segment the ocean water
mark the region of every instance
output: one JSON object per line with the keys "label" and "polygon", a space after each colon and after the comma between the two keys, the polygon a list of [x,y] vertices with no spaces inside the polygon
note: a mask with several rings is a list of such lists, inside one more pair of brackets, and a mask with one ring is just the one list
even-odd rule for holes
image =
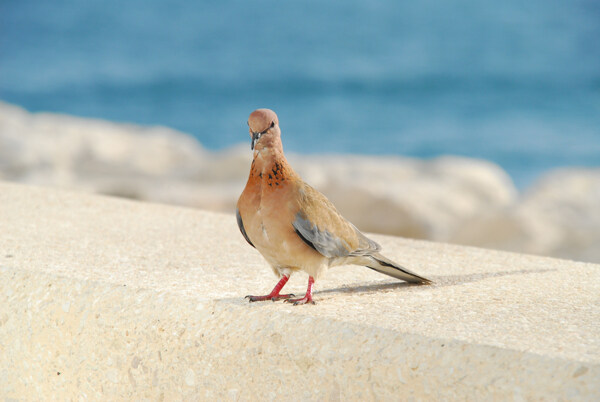
{"label": "ocean water", "polygon": [[197,137],[206,148],[221,149],[243,141],[249,144],[246,122],[248,114],[257,107],[270,107],[279,114],[286,150],[302,153],[337,153],[386,154],[420,157],[454,154],[489,159],[505,168],[521,188],[526,186],[544,171],[561,166],[600,166],[600,2],[593,0],[545,0],[488,2],[479,0],[401,2],[393,1],[307,1],[303,2],[222,0],[218,1],[87,0],[83,1],[1,0],[0,5],[0,99],[20,105],[32,111],[49,111],[114,120],[174,127]]}

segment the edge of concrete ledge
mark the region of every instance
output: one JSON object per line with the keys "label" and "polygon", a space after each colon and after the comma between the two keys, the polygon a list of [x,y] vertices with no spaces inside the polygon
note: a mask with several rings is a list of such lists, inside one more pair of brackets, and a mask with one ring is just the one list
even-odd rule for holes
{"label": "edge of concrete ledge", "polygon": [[[5,312],[0,318],[4,342],[1,376],[4,396],[8,398],[50,397],[59,399],[80,397],[129,399],[144,397],[156,398],[227,399],[285,398],[318,399],[481,399],[485,398],[538,399],[550,396],[557,399],[587,399],[599,394],[600,365],[449,339],[437,339],[421,335],[297,314],[289,310],[277,312],[248,308],[237,300],[198,299],[149,289],[134,289],[121,285],[77,280],[46,274],[1,268],[2,295],[8,295],[11,317]],[[34,301],[28,295],[42,296]]]}
{"label": "edge of concrete ledge", "polygon": [[[132,239],[126,246],[103,233],[96,238],[96,231],[134,232],[136,236],[157,229],[156,239],[181,233],[187,238],[211,229],[214,244],[243,246],[243,239],[228,240],[236,232],[235,223],[218,223],[223,216],[206,216],[204,212],[52,190],[0,184],[0,201],[6,208],[0,219],[6,226],[0,238],[0,355],[0,396],[11,399],[139,399],[219,399],[242,400],[291,398],[313,400],[372,399],[460,399],[475,400],[487,398],[592,400],[600,396],[600,360],[595,352],[585,358],[566,358],[470,340],[439,330],[439,335],[397,324],[421,316],[411,305],[431,308],[433,292],[450,292],[449,287],[416,288],[379,285],[380,277],[366,270],[349,271],[323,284],[329,289],[353,283],[375,283],[376,292],[325,297],[315,310],[271,303],[249,305],[239,296],[243,291],[206,290],[220,286],[210,274],[217,268],[209,263],[225,252],[200,250],[195,243],[183,244],[179,237],[172,240],[182,261],[171,255],[148,260],[146,252],[158,246],[141,244],[156,238]],[[421,264],[434,274],[441,254],[449,258],[476,259],[479,255],[494,255],[489,271],[497,273],[499,264],[515,258],[524,266],[545,265],[550,259],[451,246],[440,253],[430,252],[428,265],[414,259],[405,248],[417,247],[416,255],[445,246],[427,242],[407,243],[402,239],[384,238],[390,251],[401,247],[410,262]],[[272,280],[259,257],[250,250],[241,252],[242,263],[264,271],[252,286]],[[469,295],[489,289],[481,282],[460,288]],[[98,215],[104,220],[87,229],[83,217]],[[582,331],[582,337],[593,335],[597,313]],[[510,286],[501,276],[491,276],[489,286]],[[594,264],[568,263],[578,269],[599,270]],[[385,307],[388,301],[405,300],[403,309]],[[169,233],[164,217],[182,224]],[[192,286],[181,281],[206,278],[207,283]],[[207,260],[188,266],[181,262],[204,256]],[[251,278],[241,275],[231,282],[237,287]],[[343,316],[344,308],[358,316],[352,320]],[[226,275],[241,269],[233,261]],[[79,250],[73,250],[83,238],[88,243]],[[369,317],[393,311],[394,317]],[[43,223],[39,217],[60,215]],[[82,255],[91,255],[90,260],[80,261]],[[599,339],[591,340],[589,344],[596,347]],[[474,326],[474,339],[481,338]],[[91,252],[105,246],[99,255]],[[548,274],[542,271],[536,280]]]}

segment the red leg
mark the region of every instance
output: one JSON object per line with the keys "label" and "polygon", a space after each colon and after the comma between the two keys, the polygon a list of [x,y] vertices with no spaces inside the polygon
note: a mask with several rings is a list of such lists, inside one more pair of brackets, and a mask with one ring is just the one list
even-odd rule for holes
{"label": "red leg", "polygon": [[280,280],[271,292],[270,294],[263,296],[253,296],[249,295],[244,298],[249,298],[249,302],[261,301],[270,300],[274,301],[282,299],[288,299],[294,296],[293,294],[286,294],[282,295],[279,293],[289,279],[289,276],[283,275]]}
{"label": "red leg", "polygon": [[312,291],[314,283],[314,278],[311,276],[309,276],[308,285],[306,293],[304,297],[299,299],[288,299],[284,301],[286,301],[295,304],[293,305],[298,305],[310,303],[311,304],[315,304],[315,303],[312,299]]}

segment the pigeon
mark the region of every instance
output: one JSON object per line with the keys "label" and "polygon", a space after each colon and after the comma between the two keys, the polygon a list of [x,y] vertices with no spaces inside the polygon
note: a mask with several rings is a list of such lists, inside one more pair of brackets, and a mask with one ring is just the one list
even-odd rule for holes
{"label": "pigeon", "polygon": [[[237,203],[236,215],[239,228],[246,241],[260,252],[280,280],[269,294],[261,296],[246,296],[250,302],[270,300],[283,300],[297,305],[313,303],[313,288],[315,281],[331,267],[351,264],[364,266],[379,272],[410,283],[429,284],[430,280],[407,269],[382,255],[380,245],[366,236],[340,214],[332,203],[321,193],[302,180],[289,164],[284,154],[281,139],[281,132],[277,115],[270,109],[258,109],[250,114],[248,121],[253,158],[247,183]],[[292,294],[280,294],[282,289],[289,279],[291,274],[298,271],[304,271],[309,275],[307,291],[303,298],[297,298]]]}

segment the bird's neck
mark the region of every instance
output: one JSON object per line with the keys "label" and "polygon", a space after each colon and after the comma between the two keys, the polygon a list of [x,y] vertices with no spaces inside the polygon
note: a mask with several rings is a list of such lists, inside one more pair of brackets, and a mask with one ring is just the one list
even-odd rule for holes
{"label": "bird's neck", "polygon": [[285,180],[290,178],[295,175],[295,173],[287,161],[283,153],[281,146],[277,147],[263,147],[255,150],[250,173],[249,181],[256,181],[277,186],[281,185]]}

